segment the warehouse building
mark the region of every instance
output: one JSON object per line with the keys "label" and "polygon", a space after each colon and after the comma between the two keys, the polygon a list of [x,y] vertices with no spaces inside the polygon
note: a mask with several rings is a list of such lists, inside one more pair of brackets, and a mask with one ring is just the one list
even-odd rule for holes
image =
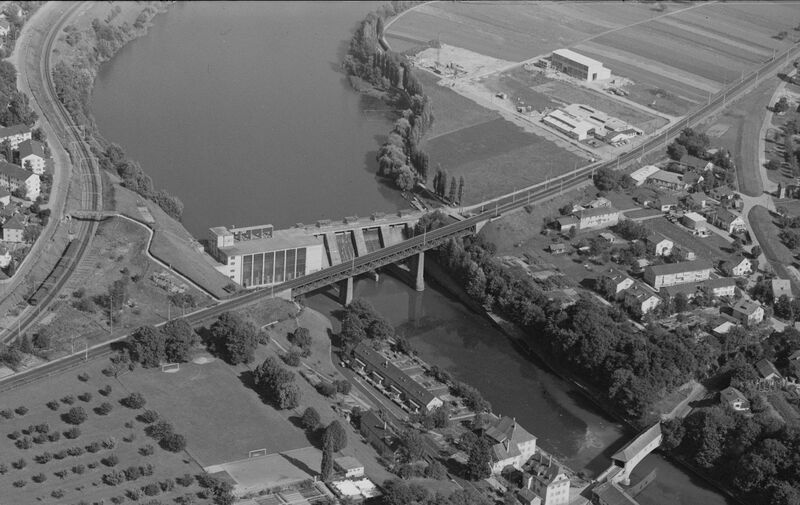
{"label": "warehouse building", "polygon": [[580,54],[569,49],[558,49],[553,52],[551,59],[551,66],[557,70],[570,76],[586,82],[609,79],[611,75],[610,69],[604,67],[602,63],[598,61]]}

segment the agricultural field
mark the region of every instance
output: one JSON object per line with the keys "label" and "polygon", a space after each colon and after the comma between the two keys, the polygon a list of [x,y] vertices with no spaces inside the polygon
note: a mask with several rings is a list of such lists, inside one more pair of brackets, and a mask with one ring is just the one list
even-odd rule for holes
{"label": "agricultural field", "polygon": [[435,138],[426,143],[426,150],[430,156],[433,168],[439,165],[448,172],[449,177],[465,177],[465,203],[475,203],[543,181],[548,177],[561,174],[583,164],[583,160],[544,138],[526,132],[505,119],[497,119],[461,129],[453,133]]}
{"label": "agricultural field", "polygon": [[[203,470],[185,451],[174,453],[161,448],[157,442],[146,434],[147,423],[139,418],[144,410],[124,406],[120,401],[131,393],[113,379],[102,375],[101,370],[106,364],[106,360],[93,360],[79,370],[69,370],[58,375],[3,394],[3,413],[13,412],[12,417],[0,416],[0,494],[4,503],[25,504],[31,503],[70,504],[100,502],[110,503],[111,498],[120,497],[127,503],[133,495],[144,499],[152,496],[166,503],[173,503],[174,498],[189,493],[195,495],[200,489],[194,480],[186,487],[174,481],[185,474],[197,475]],[[137,477],[138,471],[131,471],[131,479],[115,485],[105,482],[103,475],[149,465],[151,474]],[[72,408],[81,408],[86,414],[86,420],[78,425],[70,424],[67,412]],[[145,396],[145,409],[152,408],[149,397]],[[145,495],[143,487],[154,483],[149,489]]]}
{"label": "agricultural field", "polygon": [[604,62],[614,76],[621,76],[634,83],[623,87],[629,92],[628,99],[670,115],[679,116],[707,101],[710,95],[753,71],[758,66],[791,46],[797,24],[796,5],[771,1],[769,9],[763,8],[764,2],[701,4],[617,4],[604,3],[505,4],[426,3],[402,15],[387,29],[387,40],[408,49],[415,43],[422,45],[438,38],[442,43],[463,48],[499,59],[522,62],[544,55],[556,49],[567,47]]}
{"label": "agricultural field", "polygon": [[417,72],[417,76],[423,85],[425,92],[431,99],[434,110],[434,120],[432,128],[426,135],[427,140],[465,128],[501,117],[498,113],[483,107],[471,100],[447,88],[437,85],[438,77],[428,72]]}

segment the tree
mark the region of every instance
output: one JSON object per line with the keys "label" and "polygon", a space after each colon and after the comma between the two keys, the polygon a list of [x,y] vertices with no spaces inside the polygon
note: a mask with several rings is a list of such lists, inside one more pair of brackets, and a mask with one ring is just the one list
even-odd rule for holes
{"label": "tree", "polygon": [[463,199],[465,181],[463,176],[460,176],[458,188],[458,202],[460,205]]}
{"label": "tree", "polygon": [[146,400],[142,394],[138,392],[133,392],[128,396],[122,399],[121,402],[125,406],[131,409],[140,409],[144,407],[146,403]]}
{"label": "tree", "polygon": [[68,412],[63,415],[64,421],[70,424],[79,425],[86,421],[88,417],[86,411],[81,407],[72,407]]}
{"label": "tree", "polygon": [[680,161],[687,153],[687,149],[683,145],[676,142],[672,142],[667,148],[667,154],[669,158],[676,161]]}
{"label": "tree", "polygon": [[425,448],[424,441],[421,434],[413,430],[406,430],[400,438],[400,443],[402,450],[407,462],[412,463],[423,458],[425,454]]}
{"label": "tree", "polygon": [[491,472],[490,466],[491,458],[490,448],[488,442],[481,438],[476,441],[470,448],[466,471],[467,478],[471,480],[478,480],[489,477]]}
{"label": "tree", "polygon": [[313,431],[319,427],[321,420],[319,413],[312,407],[307,407],[303,414],[301,419],[301,423],[302,427],[306,430]]}
{"label": "tree", "polygon": [[329,481],[333,473],[334,460],[333,455],[335,451],[333,449],[332,441],[328,440],[324,445],[323,450],[321,466],[321,479],[326,482]]}
{"label": "tree", "polygon": [[218,319],[210,328],[211,333],[216,349],[221,352],[227,362],[234,365],[242,363],[250,363],[254,357],[254,352],[258,345],[258,330],[252,322],[246,320],[236,313],[228,311],[220,315]]}
{"label": "tree", "polygon": [[263,395],[275,404],[275,406],[281,409],[288,409],[298,407],[301,394],[299,389],[295,381],[295,374],[292,372],[282,367],[274,356],[270,356],[260,365],[254,370],[254,381]]}
{"label": "tree", "polygon": [[161,332],[152,326],[143,326],[136,329],[133,334],[129,347],[130,354],[133,360],[140,363],[145,368],[157,367],[164,361],[165,355],[165,342],[164,337]]}
{"label": "tree", "polygon": [[119,311],[128,300],[129,294],[129,285],[130,279],[126,276],[121,277],[123,278],[114,281],[108,289],[109,303],[110,304],[109,309]]}
{"label": "tree", "polygon": [[301,348],[307,348],[311,346],[312,340],[310,332],[307,328],[299,327],[292,334],[291,340],[293,344]]}
{"label": "tree", "polygon": [[30,243],[35,242],[41,234],[42,230],[42,226],[38,224],[29,224],[24,228],[23,235],[23,240]]}
{"label": "tree", "polygon": [[750,252],[752,259],[756,259],[761,255],[762,251],[761,247],[758,245],[753,245]]}
{"label": "tree", "polygon": [[680,292],[675,295],[673,301],[673,305],[675,313],[681,313],[687,311],[689,307],[688,297],[684,293]]}
{"label": "tree", "polygon": [[189,360],[192,347],[197,343],[197,335],[192,327],[184,318],[169,320],[162,329],[162,333],[165,339],[164,346],[164,354],[167,362],[174,363],[185,362]]}
{"label": "tree", "polygon": [[161,446],[165,449],[169,451],[174,453],[179,452],[185,449],[187,444],[186,438],[180,434],[173,433],[161,439]]}
{"label": "tree", "polygon": [[457,193],[457,182],[454,176],[450,181],[449,196],[448,194],[449,199],[452,203],[456,201]]}
{"label": "tree", "polygon": [[783,319],[791,319],[793,315],[791,300],[787,295],[783,294],[775,301],[774,306],[774,311],[775,315]]}
{"label": "tree", "polygon": [[772,158],[767,162],[766,167],[769,171],[770,170],[774,171],[780,169],[781,165],[781,162],[776,159]]}
{"label": "tree", "polygon": [[616,189],[619,185],[619,178],[617,173],[613,169],[606,167],[602,167],[594,172],[594,183],[597,188],[604,191],[608,191]]}
{"label": "tree", "polygon": [[323,434],[323,447],[330,443],[334,452],[337,452],[343,449],[347,446],[347,434],[345,430],[338,420],[333,420],[326,428]]}
{"label": "tree", "polygon": [[395,336],[394,328],[388,321],[381,317],[374,320],[370,323],[366,330],[367,336],[371,339],[379,341],[384,341]]}
{"label": "tree", "polygon": [[787,97],[783,96],[777,101],[773,107],[774,112],[779,114],[784,113],[790,108],[788,102]]}

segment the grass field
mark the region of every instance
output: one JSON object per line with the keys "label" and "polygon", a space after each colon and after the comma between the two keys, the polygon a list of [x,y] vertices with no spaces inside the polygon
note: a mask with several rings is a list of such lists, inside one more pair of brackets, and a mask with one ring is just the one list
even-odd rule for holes
{"label": "grass field", "polygon": [[434,115],[434,122],[432,128],[425,136],[428,140],[460,129],[496,119],[500,117],[498,113],[485,108],[477,104],[473,101],[451,90],[436,84],[439,78],[428,72],[418,71],[416,73],[424,87],[426,93],[430,98],[433,105]]}
{"label": "grass field", "polygon": [[[71,370],[55,376],[3,394],[2,408],[14,409],[23,405],[30,410],[23,416],[16,414],[13,419],[0,419],[0,462],[8,467],[8,473],[0,476],[0,496],[5,504],[76,504],[82,500],[92,503],[101,502],[109,503],[111,497],[124,495],[127,490],[189,473],[195,475],[203,470],[184,453],[172,453],[162,449],[144,433],[144,424],[134,419],[140,411],[123,407],[118,401],[128,394],[117,382],[102,375],[100,371],[106,364],[106,360],[94,360],[82,368],[90,376],[86,382],[77,379],[79,371]],[[80,436],[75,439],[67,439],[62,433],[72,427],[60,418],[71,407],[61,402],[56,412],[46,406],[47,402],[71,395],[78,396],[86,392],[93,396],[88,402],[76,398],[73,407],[82,406],[88,415],[88,420],[79,426]],[[117,471],[133,465],[153,464],[154,475],[112,487],[102,482],[103,475],[112,469],[100,460],[113,454],[118,458]],[[48,423],[49,433],[60,433],[60,439],[34,445],[29,449],[19,449],[8,435],[42,423]],[[77,447],[84,448],[93,442],[101,442],[111,438],[115,440],[115,449],[102,449],[95,453],[87,451],[77,456],[56,457],[45,463],[34,462],[35,456],[48,452],[56,456],[61,450]],[[199,488],[194,483],[189,489],[176,484],[175,490],[158,496],[163,503],[172,503],[174,498],[188,492],[195,493]],[[109,414],[102,416],[92,410],[103,402],[108,402],[114,407]],[[153,455],[145,456],[137,452],[148,443],[154,447]],[[24,458],[28,464],[22,469],[14,469],[11,463]],[[107,397],[101,395],[98,390],[109,384],[113,388]],[[41,483],[34,482],[32,476],[43,473],[47,480]],[[60,490],[64,493],[62,498],[57,498],[51,494]],[[24,487],[16,487],[13,483],[18,481],[25,482]],[[71,470],[79,465],[83,466],[82,473]],[[62,470],[67,470],[63,478],[54,474]],[[147,409],[151,407],[148,397]]]}
{"label": "grass field", "polygon": [[703,259],[715,262],[726,259],[733,254],[730,244],[721,237],[715,233],[711,233],[709,237],[701,238],[692,235],[687,231],[679,226],[672,224],[664,218],[654,218],[646,221],[646,226],[653,231],[659,232],[671,239],[674,243],[684,245],[697,254],[697,259]]}
{"label": "grass field", "polygon": [[576,163],[583,164],[582,159],[562,149],[546,139],[527,133],[504,119],[496,119],[462,129],[448,135],[435,138],[426,144],[433,167],[440,163],[450,176],[465,177],[464,203],[477,202],[543,181],[550,175],[556,175],[574,169]]}

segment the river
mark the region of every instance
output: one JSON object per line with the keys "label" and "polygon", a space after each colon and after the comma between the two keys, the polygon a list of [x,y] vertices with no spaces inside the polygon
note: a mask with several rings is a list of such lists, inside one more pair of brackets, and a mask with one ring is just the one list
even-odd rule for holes
{"label": "river", "polygon": [[183,222],[190,232],[201,239],[212,226],[272,224],[280,228],[327,218],[334,219],[408,207],[396,191],[377,179],[375,155],[380,140],[392,126],[384,105],[353,93],[338,67],[355,24],[379,3],[251,2],[179,2],[157,18],[148,35],[129,44],[100,69],[93,95],[93,109],[100,131],[107,140],[119,143],[153,178],[156,186],[178,195],[185,205]]}
{"label": "river", "polygon": [[[261,3],[214,4],[194,2],[175,4],[166,15],[158,16],[149,34],[125,47],[99,74],[93,97],[94,113],[104,138],[121,144],[155,180],[156,185],[178,195],[185,203],[184,223],[195,236],[204,236],[208,226],[271,223],[277,226],[404,207],[399,195],[376,179],[374,157],[377,143],[389,128],[392,115],[370,112],[383,107],[354,94],[336,70],[353,27],[376,3]],[[574,469],[597,473],[609,465],[609,456],[632,436],[588,401],[581,392],[514,348],[510,341],[484,319],[430,285],[422,294],[384,274],[379,281],[357,280],[356,295],[366,298],[409,339],[425,360],[449,370],[455,377],[479,388],[498,413],[514,417],[538,438],[538,443]],[[639,496],[641,505],[724,505],[728,501],[658,455],[650,455],[637,469],[634,479],[657,467],[658,479]],[[309,304],[329,314],[340,307],[323,294],[311,296]]]}

